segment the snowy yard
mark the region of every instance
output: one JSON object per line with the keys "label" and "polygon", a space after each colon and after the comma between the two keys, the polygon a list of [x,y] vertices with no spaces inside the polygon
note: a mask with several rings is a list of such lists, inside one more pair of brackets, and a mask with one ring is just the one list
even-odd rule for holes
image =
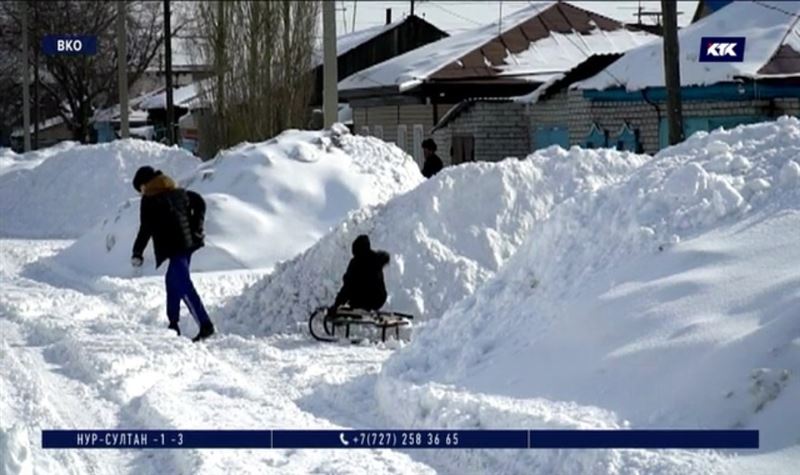
{"label": "snowy yard", "polygon": [[[137,206],[97,209],[96,226],[69,240],[39,240],[60,234],[43,219],[27,237],[22,203],[4,207],[0,261],[0,473],[298,473],[341,473],[794,474],[800,463],[800,284],[798,234],[800,223],[800,121],[786,117],[774,122],[697,135],[652,157],[612,151],[550,148],[521,160],[453,167],[422,183],[410,158],[376,139],[290,132],[271,142],[236,148],[245,159],[209,163],[184,176],[184,183],[207,194],[228,192],[239,204],[214,208],[217,244],[198,252],[219,256],[220,240],[242,261],[212,259],[193,278],[221,332],[200,345],[166,330],[163,270],[136,277],[126,266]],[[761,430],[761,451],[616,450],[142,450],[41,450],[40,429],[67,429],[181,429],[492,428],[563,429],[744,428]],[[348,345],[315,343],[302,328],[311,308],[330,301],[346,264],[352,237],[365,231],[394,258],[386,273],[392,308],[420,316],[410,343]],[[10,194],[50,176],[39,171],[48,156],[2,158],[0,176],[1,191]],[[290,222],[301,215],[304,236],[279,255],[256,252],[253,235]],[[261,217],[243,236],[236,214],[246,207]],[[292,168],[308,173],[305,189],[292,188]],[[123,186],[130,167],[121,165],[107,170]],[[194,324],[184,308],[181,323],[185,335],[195,334]],[[69,206],[78,209],[87,197],[77,192]],[[377,158],[388,154],[397,166],[383,166]],[[203,181],[212,172],[218,183]]]}

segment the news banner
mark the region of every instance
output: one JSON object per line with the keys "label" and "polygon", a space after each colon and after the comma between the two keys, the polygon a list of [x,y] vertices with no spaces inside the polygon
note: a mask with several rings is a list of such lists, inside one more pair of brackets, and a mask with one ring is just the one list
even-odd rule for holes
{"label": "news banner", "polygon": [[46,449],[383,449],[614,449],[759,449],[759,432],[755,430],[342,430],[83,430],[42,430],[42,447]]}

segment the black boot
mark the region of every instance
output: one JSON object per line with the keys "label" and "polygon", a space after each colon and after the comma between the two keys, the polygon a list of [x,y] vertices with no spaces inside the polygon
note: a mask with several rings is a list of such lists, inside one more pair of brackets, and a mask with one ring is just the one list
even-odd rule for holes
{"label": "black boot", "polygon": [[177,337],[181,335],[180,329],[177,322],[171,322],[168,327],[169,330],[173,330],[177,333]]}
{"label": "black boot", "polygon": [[209,337],[215,333],[215,329],[212,323],[201,327],[199,333],[191,340],[194,342],[198,342],[205,339]]}

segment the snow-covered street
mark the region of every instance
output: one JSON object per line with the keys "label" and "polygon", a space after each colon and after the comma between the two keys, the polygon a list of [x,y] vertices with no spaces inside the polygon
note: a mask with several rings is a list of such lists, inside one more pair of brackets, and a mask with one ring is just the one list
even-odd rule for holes
{"label": "snow-covered street", "polygon": [[0,1],[0,475],[296,475],[800,475],[800,0],[563,1],[397,2],[229,0],[225,2],[67,0],[59,2]]}
{"label": "snow-covered street", "polygon": [[[709,474],[793,474],[800,458],[797,374],[800,363],[796,229],[800,228],[799,120],[786,117],[771,122],[699,134],[652,157],[620,151],[548,148],[525,158],[454,166],[422,183],[409,158],[385,142],[336,132],[287,132],[274,141],[239,147],[244,159],[209,161],[181,182],[222,197],[203,176],[223,176],[240,186],[225,185],[259,212],[261,221],[241,227],[228,219],[239,207],[216,207],[210,211],[211,233],[243,260],[212,260],[192,275],[219,333],[199,345],[189,339],[199,330],[183,308],[180,339],[167,326],[163,268],[136,275],[127,258],[136,224],[136,198],[120,197],[122,204],[75,240],[54,224],[47,233],[70,239],[0,238],[0,474],[59,473],[314,473]],[[201,450],[68,450],[40,448],[42,429],[188,430],[193,429],[656,429],[759,429],[761,450]],[[390,297],[386,307],[418,315],[409,343],[324,344],[311,340],[305,325],[310,310],[333,299],[355,235],[369,233],[377,249],[387,249],[393,257],[385,275]],[[15,196],[56,172],[70,174],[75,147],[38,162],[14,154],[5,166],[5,192]],[[302,218],[309,239],[285,239],[287,260],[269,254],[270,226]],[[119,142],[119,164],[106,173],[127,189],[126,162],[139,160],[136,142]],[[77,210],[94,197],[64,189],[51,197],[42,185],[39,199]],[[21,216],[34,220],[21,200],[4,214],[10,228],[26,233]],[[197,252],[200,261],[224,248],[212,245]],[[402,174],[379,161],[383,153],[399,163]],[[293,169],[310,177],[298,191]],[[386,185],[381,194],[369,194],[377,182]]]}
{"label": "snow-covered street", "polygon": [[[426,473],[433,470],[401,453],[374,451],[156,451],[152,452],[41,450],[37,428],[172,428],[191,429],[335,428],[370,421],[368,416],[360,421],[353,419],[373,402],[368,394],[340,393],[343,408],[332,407],[325,388],[372,379],[390,350],[367,346],[317,345],[305,337],[246,338],[223,334],[200,346],[166,331],[166,321],[152,304],[163,299],[161,278],[81,280],[60,269],[38,269],[34,261],[65,246],[66,242],[3,240],[0,245],[3,260],[0,288],[2,365],[0,369],[0,421],[16,421],[22,426],[5,434],[6,453],[41,473]],[[259,276],[255,273],[241,272],[223,275],[204,274],[196,281],[212,308]],[[186,333],[194,333],[190,317],[181,319]]]}

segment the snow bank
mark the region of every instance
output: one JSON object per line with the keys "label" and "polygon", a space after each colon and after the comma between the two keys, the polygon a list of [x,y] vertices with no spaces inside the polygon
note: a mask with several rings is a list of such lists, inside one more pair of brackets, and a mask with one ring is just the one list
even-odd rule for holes
{"label": "snow bank", "polygon": [[98,145],[79,145],[73,142],[68,142],[40,151],[4,158],[5,163],[0,168],[0,235],[8,237],[51,238],[73,238],[79,236],[113,210],[121,203],[137,194],[130,184],[137,167],[151,165],[170,173],[179,175],[193,170],[201,162],[186,151],[154,143],[135,140],[122,140]]}
{"label": "snow bank", "polygon": [[8,148],[0,148],[0,175],[5,174],[20,169],[32,169],[39,165],[45,159],[62,152],[78,146],[79,142],[65,141],[50,147],[35,151],[19,154]]}
{"label": "snow bank", "polygon": [[[630,425],[610,411],[601,408],[539,398],[519,399],[462,391],[436,383],[419,386],[381,377],[375,389],[380,411],[387,416],[387,426],[408,428],[431,427],[445,429],[489,430],[496,429],[603,430],[624,430]],[[656,474],[660,475],[715,474],[730,473],[721,454],[698,451],[661,450],[657,451],[633,450],[526,450],[448,450],[428,451],[422,460],[437,468],[438,473],[554,474],[608,474],[623,475]]]}
{"label": "snow bank", "polygon": [[[374,138],[350,135],[343,126],[337,126],[333,132],[288,131],[266,142],[255,144],[246,143],[221,153],[212,161],[205,163],[178,184],[203,194],[208,206],[206,220],[207,246],[194,256],[193,269],[203,271],[245,268],[268,268],[305,250],[342,219],[351,210],[380,203],[417,185],[422,179],[419,170],[411,158],[398,148]],[[130,255],[139,222],[139,199],[130,199],[112,214],[56,257],[57,261],[82,273],[93,275],[131,276]],[[144,273],[155,274],[151,245],[145,255]]]}
{"label": "snow bank", "polygon": [[[784,117],[774,122],[696,134],[680,145],[666,149],[633,173],[627,181],[578,196],[558,206],[494,279],[447,311],[440,320],[415,335],[414,341],[387,361],[376,394],[390,419],[394,408],[423,406],[414,393],[440,385],[473,394],[482,393],[513,398],[542,398],[604,408],[637,427],[760,428],[762,448],[779,449],[795,444],[800,436],[800,386],[796,380],[800,359],[800,326],[796,314],[800,301],[797,235],[800,223],[800,120]],[[453,422],[461,426],[478,409],[472,409]]]}
{"label": "snow bank", "polygon": [[645,161],[645,156],[606,150],[563,149],[552,147],[538,152],[524,160],[508,159],[499,163],[473,163],[449,168],[410,192],[392,200],[384,206],[359,210],[302,255],[277,267],[275,271],[231,303],[220,320],[228,331],[261,334],[294,330],[305,323],[310,311],[319,305],[332,303],[350,257],[351,243],[358,234],[368,233],[375,248],[387,250],[392,256],[392,262],[385,272],[389,298],[386,307],[413,313],[420,319],[436,319],[453,303],[472,293],[497,271],[523,241],[536,223],[547,217],[553,206],[581,192],[592,191],[619,180]]}

